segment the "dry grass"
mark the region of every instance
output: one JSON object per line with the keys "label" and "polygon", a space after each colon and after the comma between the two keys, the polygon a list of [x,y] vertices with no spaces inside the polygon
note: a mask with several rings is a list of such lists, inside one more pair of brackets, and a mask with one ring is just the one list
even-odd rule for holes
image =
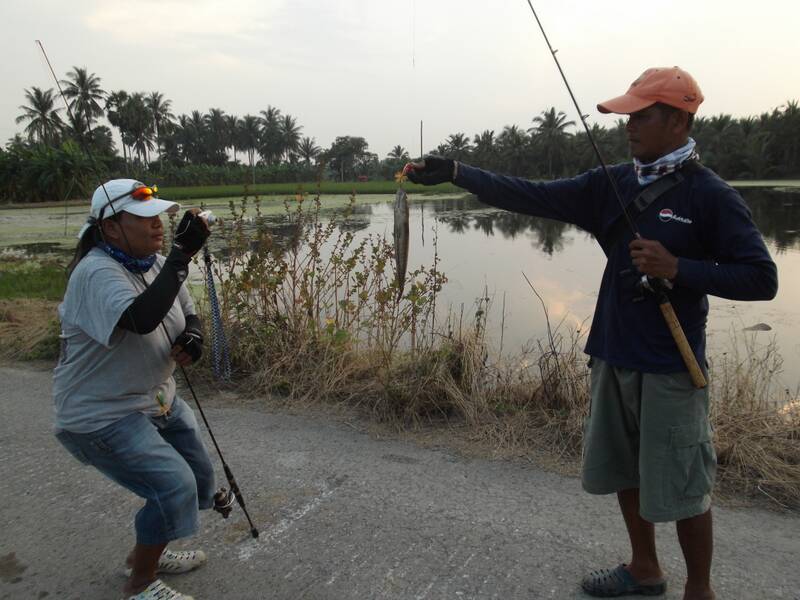
{"label": "dry grass", "polygon": [[[449,315],[436,321],[436,295],[445,279],[436,266],[411,273],[403,294],[398,294],[392,267],[394,250],[383,240],[370,238],[357,244],[342,221],[319,222],[318,205],[306,200],[287,212],[291,235],[280,244],[263,229],[249,236],[235,218],[226,231],[230,252],[216,274],[222,281],[225,320],[243,387],[251,394],[279,395],[287,403],[341,403],[361,408],[378,420],[402,430],[420,430],[441,425],[455,426],[476,445],[500,454],[545,456],[565,470],[574,471],[580,459],[583,426],[589,407],[588,367],[582,349],[584,331],[549,325],[547,338],[503,360],[487,343],[484,335],[491,302],[486,296],[477,299],[471,315]],[[720,463],[719,480],[723,490],[749,495],[763,494],[784,506],[800,506],[799,410],[785,410],[787,393],[773,389],[781,365],[773,346],[758,348],[752,345],[740,353],[726,353],[711,367],[713,420]],[[538,297],[547,318],[546,305],[531,283],[532,294]],[[248,209],[245,202],[238,213],[242,220]]]}
{"label": "dry grass", "polygon": [[[502,356],[487,344],[485,334],[492,303],[485,291],[468,314],[436,315],[437,294],[446,280],[436,264],[410,274],[400,294],[393,269],[394,249],[382,239],[370,238],[357,244],[344,219],[321,222],[318,203],[306,199],[288,208],[283,238],[276,239],[258,223],[258,205],[233,207],[234,216],[220,232],[228,251],[215,266],[220,288],[224,323],[236,372],[235,388],[252,398],[268,395],[288,405],[322,403],[355,407],[400,431],[457,430],[460,439],[493,455],[535,456],[563,470],[575,471],[580,459],[583,424],[589,408],[588,368],[582,351],[584,330],[549,324],[546,338],[525,348],[516,356]],[[754,338],[734,334],[730,352],[713,357],[711,369],[712,419],[718,456],[720,489],[729,496],[765,496],[781,506],[800,507],[800,401],[797,394],[776,387],[782,363],[773,344],[757,345]],[[55,358],[58,352],[55,301],[25,298],[0,300],[0,359]],[[243,228],[247,211],[256,210],[256,231]],[[547,317],[546,305],[531,283],[532,295],[537,296]]]}
{"label": "dry grass", "polygon": [[11,360],[26,360],[55,359],[58,355],[58,342],[59,328],[56,312],[57,302],[49,300],[30,298],[17,298],[15,299],[0,299],[0,359]]}
{"label": "dry grass", "polygon": [[731,337],[731,350],[719,356],[713,365],[712,380],[712,416],[719,467],[719,484],[724,491],[749,494],[762,494],[783,506],[800,507],[800,405],[797,394],[777,387],[777,374],[780,373],[782,361],[776,350],[774,341],[762,346],[757,345],[755,336],[733,333]]}

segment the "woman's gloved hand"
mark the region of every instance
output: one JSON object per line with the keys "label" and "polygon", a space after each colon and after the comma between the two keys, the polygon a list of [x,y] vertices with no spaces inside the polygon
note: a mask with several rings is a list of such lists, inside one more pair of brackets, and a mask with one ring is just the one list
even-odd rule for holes
{"label": "woman's gloved hand", "polygon": [[199,318],[193,315],[186,318],[187,322],[186,328],[176,339],[172,348],[170,355],[175,361],[182,366],[187,366],[199,360],[202,355],[204,339]]}
{"label": "woman's gloved hand", "polygon": [[186,255],[190,257],[197,253],[202,247],[206,240],[210,236],[210,231],[204,219],[198,216],[199,211],[195,209],[186,210],[186,212],[176,228],[173,240],[173,245]]}

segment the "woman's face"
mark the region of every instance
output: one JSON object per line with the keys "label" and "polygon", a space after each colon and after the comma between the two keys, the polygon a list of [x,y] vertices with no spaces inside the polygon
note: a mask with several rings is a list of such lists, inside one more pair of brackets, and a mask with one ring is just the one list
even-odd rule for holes
{"label": "woman's face", "polygon": [[122,211],[118,222],[105,220],[103,229],[106,241],[116,246],[134,258],[143,258],[151,255],[161,250],[164,236],[162,222],[160,216],[146,217],[141,217]]}

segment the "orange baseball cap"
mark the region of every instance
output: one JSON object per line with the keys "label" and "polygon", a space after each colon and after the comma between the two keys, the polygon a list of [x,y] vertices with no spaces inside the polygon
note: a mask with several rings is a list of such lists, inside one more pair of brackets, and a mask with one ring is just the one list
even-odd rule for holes
{"label": "orange baseball cap", "polygon": [[625,94],[601,103],[596,106],[601,113],[631,114],[660,102],[694,114],[704,99],[701,91],[697,83],[689,73],[676,66],[671,68],[667,67],[650,68],[643,72],[630,86]]}

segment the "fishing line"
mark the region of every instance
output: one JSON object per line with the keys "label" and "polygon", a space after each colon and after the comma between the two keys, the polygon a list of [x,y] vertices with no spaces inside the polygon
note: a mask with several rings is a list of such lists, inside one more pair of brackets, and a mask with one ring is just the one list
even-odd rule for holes
{"label": "fishing line", "polygon": [[632,219],[623,201],[615,181],[611,175],[597,145],[586,120],[587,115],[582,112],[564,73],[556,54],[558,50],[553,48],[545,32],[537,14],[532,4],[531,0],[526,0],[529,6],[537,23],[551,54],[583,125],[590,143],[593,148],[602,168],[610,183],[621,208],[629,228],[637,239],[641,239],[641,236]]}
{"label": "fishing line", "polygon": [[[240,490],[232,472],[226,462],[200,402],[187,373],[183,366],[178,364],[180,370],[193,398],[222,464],[224,472],[230,486],[230,490],[234,495],[242,510],[251,528],[251,534],[253,538],[257,538],[259,534],[247,510]],[[76,122],[70,106],[66,98],[47,54],[40,40],[34,40],[40,49],[61,97],[66,107],[69,117]],[[101,177],[99,177],[100,172],[95,158],[88,145],[83,144],[82,150],[88,155],[95,177],[101,181],[100,185],[106,197],[114,215],[118,213]],[[163,320],[160,324],[171,348],[174,344]],[[139,274],[146,290],[148,285],[143,272]],[[120,228],[127,244],[130,248],[130,243],[124,229]],[[80,131],[75,131],[80,142],[84,141]],[[87,130],[90,137],[92,136],[91,126],[87,123]],[[147,352],[142,352],[146,362],[149,358]],[[135,332],[141,348],[141,336]],[[148,363],[151,372],[155,372],[152,366]],[[131,320],[135,331],[135,320]]]}

